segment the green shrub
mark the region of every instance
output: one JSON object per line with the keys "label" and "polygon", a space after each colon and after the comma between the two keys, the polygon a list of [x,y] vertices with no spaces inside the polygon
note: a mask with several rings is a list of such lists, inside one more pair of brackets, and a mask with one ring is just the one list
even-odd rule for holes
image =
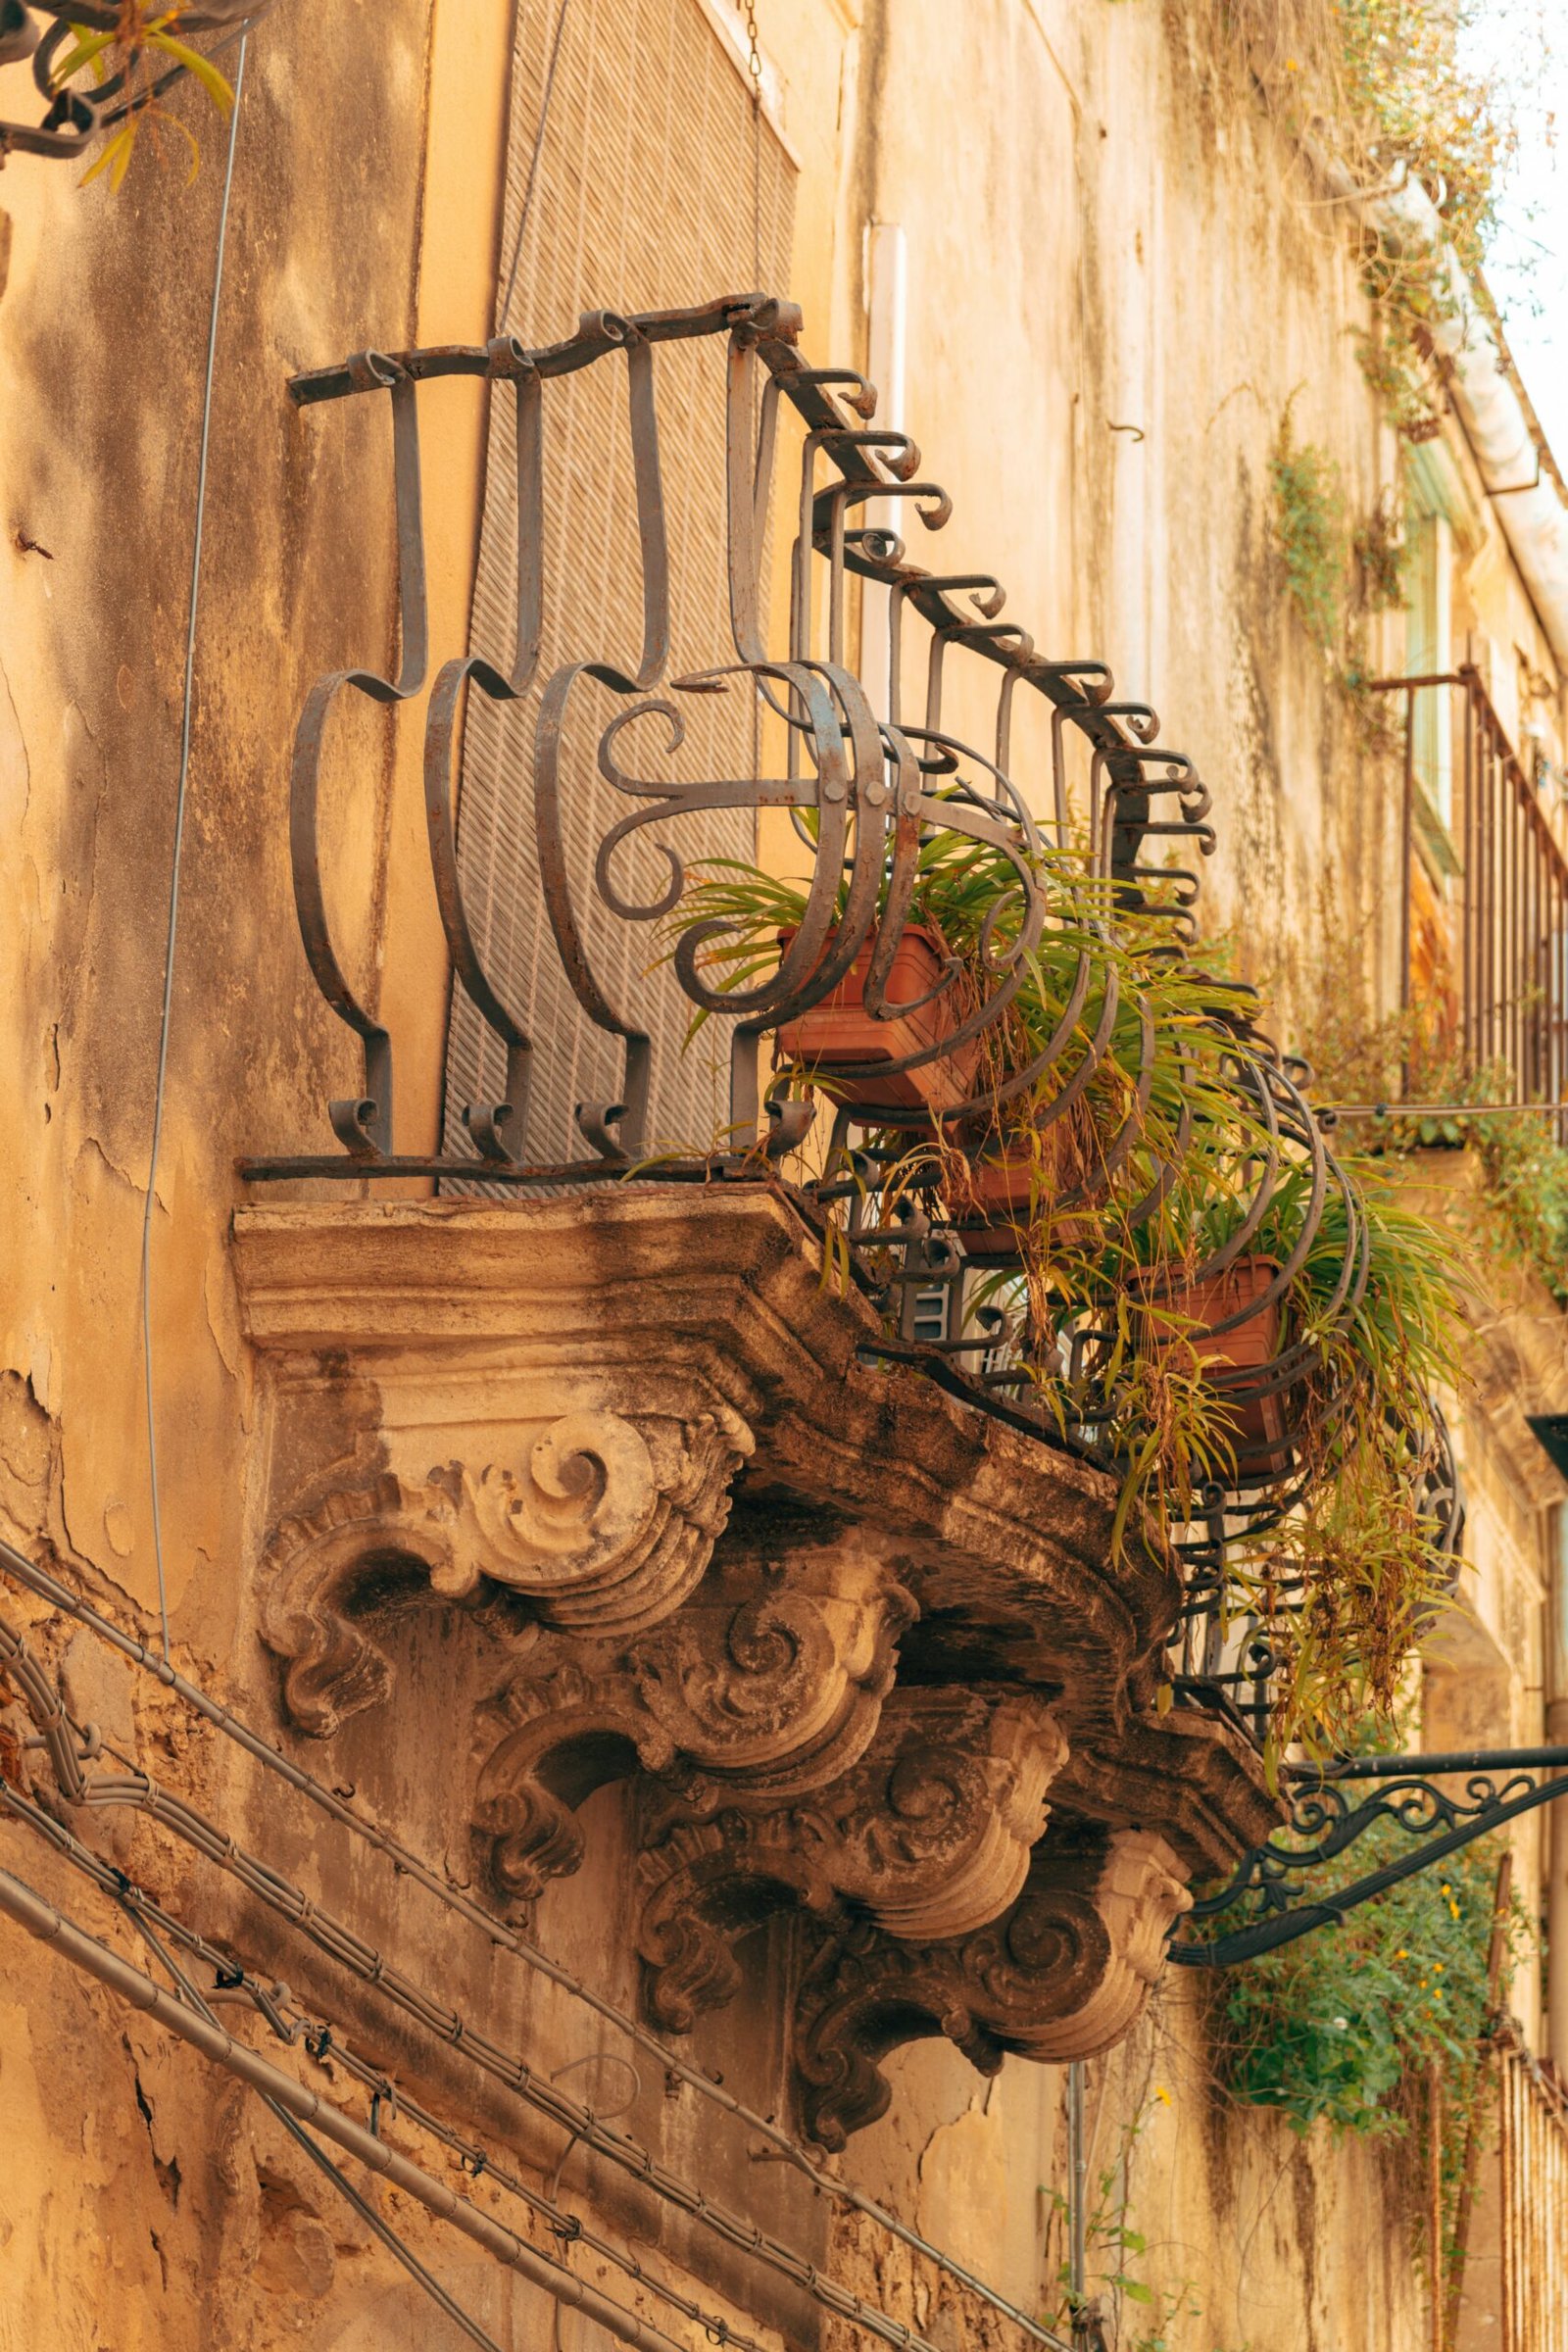
{"label": "green shrub", "polygon": [[[1339,1928],[1326,1928],[1228,1973],[1217,1999],[1216,2034],[1222,2078],[1241,2099],[1281,2111],[1300,2132],[1319,2121],[1365,2135],[1403,2132],[1407,2113],[1396,2094],[1434,2058],[1443,2066],[1451,2110],[1472,2087],[1487,2006],[1487,1964],[1493,1924],[1496,1856],[1494,1840],[1480,1840],[1349,1913]],[[1411,1850],[1411,1834],[1390,1821],[1367,1830],[1333,1876],[1342,1886]]]}

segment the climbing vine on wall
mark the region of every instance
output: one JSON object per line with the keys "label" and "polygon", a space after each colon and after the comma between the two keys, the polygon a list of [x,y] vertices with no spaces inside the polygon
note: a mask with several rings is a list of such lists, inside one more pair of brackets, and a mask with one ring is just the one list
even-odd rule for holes
{"label": "climbing vine on wall", "polygon": [[1270,463],[1273,532],[1287,586],[1308,634],[1328,658],[1334,658],[1342,631],[1347,566],[1347,537],[1344,494],[1338,467],[1323,448],[1296,441],[1292,414],[1293,403],[1288,402]]}
{"label": "climbing vine on wall", "polygon": [[[1145,2278],[1148,2238],[1133,2220],[1132,2168],[1136,2147],[1161,2104],[1170,2105],[1170,2091],[1150,2080],[1131,2114],[1116,2120],[1106,2160],[1091,2172],[1089,2207],[1085,2218],[1086,2296],[1084,2308],[1075,2311],[1070,2261],[1063,2255],[1054,2273],[1054,2297],[1044,2314],[1046,2324],[1065,2334],[1077,2323],[1090,2341],[1113,2344],[1118,2352],[1170,2352],[1170,2330],[1177,2321],[1203,2316],[1190,2279],[1166,2290]],[[1065,2237],[1069,2224],[1069,2200],[1058,2191],[1051,2193],[1051,2206]]]}
{"label": "climbing vine on wall", "polygon": [[[1411,2110],[1397,2095],[1423,2077],[1429,2059],[1442,2062],[1453,2108],[1464,2106],[1478,2070],[1497,1856],[1484,1839],[1347,1915],[1345,1923],[1228,1972],[1216,2001],[1215,2038],[1221,2077],[1247,2102],[1279,2110],[1300,2132],[1320,2122],[1366,2136],[1404,2132]],[[1359,1877],[1408,1851],[1408,1835],[1392,1823],[1367,1832],[1354,1849],[1352,1876]]]}
{"label": "climbing vine on wall", "polygon": [[[1427,2085],[1434,2069],[1442,2081],[1440,2154],[1446,2259],[1450,2259],[1466,2146],[1484,2128],[1488,2039],[1494,1998],[1488,1972],[1494,1928],[1504,1931],[1504,1967],[1494,2001],[1505,2004],[1508,1964],[1530,1936],[1524,1908],[1509,1894],[1498,1923],[1498,1866],[1503,1840],[1481,1839],[1346,1914],[1342,1923],[1227,1972],[1215,1988],[1210,2019],[1216,2075],[1237,2098],[1278,2112],[1300,2134],[1321,2128],[1367,2136],[1413,2137],[1426,2155],[1431,2119]],[[1409,1851],[1409,1833],[1392,1820],[1365,1830],[1334,1877],[1342,1886]],[[1364,1751],[1410,1743],[1397,1727],[1366,1736]],[[1327,1898],[1334,1888],[1313,1883],[1314,1897]]]}
{"label": "climbing vine on wall", "polygon": [[1463,1151],[1472,1153],[1482,1181],[1472,1194],[1455,1193],[1447,1213],[1480,1276],[1525,1268],[1560,1299],[1568,1300],[1568,1155],[1556,1142],[1554,1122],[1528,1111],[1467,1118],[1463,1106],[1509,1101],[1515,1082],[1507,1064],[1469,1066],[1435,1023],[1430,1004],[1373,1021],[1359,1004],[1340,965],[1310,975],[1303,1034],[1311,1036],[1315,1096],[1320,1101],[1370,1102],[1402,1099],[1453,1106],[1434,1117],[1381,1120],[1366,1137],[1390,1160],[1423,1150]]}
{"label": "climbing vine on wall", "polygon": [[1370,748],[1392,748],[1389,717],[1380,698],[1371,693],[1367,649],[1369,616],[1402,605],[1406,543],[1401,533],[1398,499],[1387,487],[1369,513],[1352,523],[1339,467],[1324,447],[1297,439],[1293,419],[1295,396],[1287,403],[1270,460],[1271,532],[1286,589],[1309,637],[1322,653],[1327,669],[1351,703]]}
{"label": "climbing vine on wall", "polygon": [[[1530,60],[1544,64],[1552,17],[1542,0],[1503,0],[1511,54],[1509,79],[1484,69],[1467,34],[1488,10],[1495,23],[1499,0],[1456,0],[1440,8],[1430,0],[1218,0],[1223,33],[1287,133],[1348,189],[1372,195],[1412,179],[1431,197],[1461,269],[1473,276],[1481,267],[1511,159],[1518,148],[1521,112],[1531,101]],[[1431,330],[1454,306],[1444,249],[1368,232],[1362,255],[1363,281],[1374,308],[1374,331],[1359,342],[1363,370],[1395,424],[1417,439],[1435,427],[1436,385],[1429,363]]]}

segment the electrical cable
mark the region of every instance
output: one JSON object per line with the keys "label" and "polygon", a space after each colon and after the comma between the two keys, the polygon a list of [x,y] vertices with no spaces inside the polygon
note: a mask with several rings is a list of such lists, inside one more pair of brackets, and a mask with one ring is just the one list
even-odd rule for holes
{"label": "electrical cable", "polygon": [[171,1642],[158,1464],[152,1333],[151,1244],[165,1105],[178,925],[181,860],[187,804],[192,733],[194,671],[208,483],[217,343],[240,115],[245,84],[249,24],[240,36],[217,242],[206,359],[184,670],[179,760],[172,858],[157,1074],[141,1239],[141,1312],[143,1371],[153,1542],[164,1656],[169,1658]]}
{"label": "electrical cable", "polygon": [[172,2032],[177,2038],[251,2086],[269,2092],[299,2119],[317,2127],[322,2134],[535,2284],[569,2301],[637,2352],[683,2352],[679,2344],[547,2257],[323,2098],[170,1993],[97,1936],[93,1936],[11,1872],[0,1870],[0,1912],[65,1960]]}
{"label": "electrical cable", "polygon": [[[630,2111],[642,2091],[642,2077],[632,2062],[612,2053],[591,2052],[568,2060],[552,2072],[552,2081],[559,2081],[562,2076],[606,2061],[625,2067],[631,2079],[631,2088],[619,2108],[599,2110],[599,2122],[612,2121]],[[557,2199],[565,2166],[581,2135],[573,2129],[562,2150],[545,2193],[552,2203]],[[563,2352],[561,2326],[561,2305],[558,2300],[551,2308],[551,2352]]]}
{"label": "electrical cable", "polygon": [[[458,1889],[411,1848],[328,1788],[227,1708],[56,1578],[0,1539],[0,1570],[65,1614],[88,1627],[324,1814],[384,1856],[400,1876],[410,1879],[488,1939],[573,1997],[657,2059],[664,2070],[762,2138],[831,2201],[858,2213],[1004,2316],[1033,2341],[1057,2348],[1062,2340],[960,2263],[865,2193],[826,2171],[779,2126],[712,2081],[678,2051]],[[661,2188],[684,2209],[730,2235],[730,2218],[699,2192],[673,2182]],[[862,2324],[898,2343],[919,2342],[903,2325],[866,2312]],[[654,2159],[634,2141],[626,2141],[623,2162],[652,2186]],[[748,2224],[730,2240],[766,2260],[760,2230]],[[855,2318],[836,2297],[856,2306],[859,2300],[839,2288],[829,2307]],[[552,2093],[561,2120],[570,2121],[563,2094]],[[477,2037],[458,2036],[472,2055]],[[624,2135],[604,2133],[603,2143],[620,2142]],[[305,1910],[318,1921],[321,1913],[307,1901]],[[799,2265],[816,2280],[811,2265]]]}
{"label": "electrical cable", "polygon": [[[269,2093],[258,2092],[263,2104],[382,2244],[453,2323],[484,2352],[502,2352],[502,2347],[453,2299],[391,2226],[380,2216],[302,2125]],[[131,1895],[118,1894],[115,1901],[164,1966],[185,2003],[215,2027],[219,2023],[212,2009],[166,1950]]]}
{"label": "electrical cable", "polygon": [[497,333],[505,334],[507,329],[550,111],[563,34],[571,0],[561,0],[550,52],[528,173],[524,188],[511,265],[503,297],[497,317]]}
{"label": "electrical cable", "polygon": [[[327,2053],[376,2098],[393,2097],[399,2114],[447,2148],[475,2180],[482,2176],[515,2197],[563,2241],[580,2244],[693,2322],[713,2342],[731,2345],[739,2352],[765,2352],[756,2340],[648,2271],[636,2257],[600,2234],[578,2215],[536,2190],[474,2142],[454,2130],[400,2086],[395,2089],[381,2071],[318,2019],[312,2018],[286,1986],[266,1987],[224,1950],[173,1916],[140,1887],[127,1885],[125,1874],[97,1855],[58,1820],[12,1788],[0,1774],[0,1804],[111,1900],[133,1900],[143,1922],[152,1922],[191,1959],[211,1968],[223,1989],[247,1996],[278,2037],[291,2046],[299,2039],[319,2064]],[[609,2052],[593,2052],[568,2062],[568,2068],[600,2062],[630,2064]],[[564,2156],[581,2137],[573,2129]],[[293,2010],[296,2022],[289,2024],[283,2011]]]}

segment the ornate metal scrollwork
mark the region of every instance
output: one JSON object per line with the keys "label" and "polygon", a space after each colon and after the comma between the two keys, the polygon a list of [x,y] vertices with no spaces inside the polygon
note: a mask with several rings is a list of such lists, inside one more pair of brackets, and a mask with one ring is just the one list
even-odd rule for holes
{"label": "ornate metal scrollwork", "polygon": [[[586,315],[564,342],[364,355],[292,381],[301,406],[385,392],[392,403],[403,652],[398,677],[333,672],[314,687],[301,724],[292,790],[296,899],[311,971],[365,1056],[361,1092],[328,1105],[341,1152],[243,1163],[248,1177],[450,1175],[519,1187],[643,1178],[761,1180],[808,1138],[808,1111],[762,1081],[761,1050],[853,984],[866,1027],[889,1042],[874,1060],[833,1062],[843,1088],[881,1081],[874,1108],[842,1103],[811,1208],[836,1220],[860,1281],[888,1303],[889,1343],[992,1413],[1029,1429],[1052,1426],[1034,1378],[1042,1346],[1065,1353],[1071,1445],[1109,1458],[1128,1279],[1107,1274],[1103,1297],[975,1324],[959,1310],[933,1343],[915,1309],[934,1290],[959,1299],[975,1239],[932,1173],[891,1218],[875,1207],[881,1169],[906,1136],[961,1139],[1026,1098],[1042,1129],[1073,1114],[1120,1040],[1127,1098],[1099,1174],[1120,1190],[1118,1224],[1135,1238],[1168,1208],[1196,1125],[1187,1105],[1161,1152],[1148,1143],[1151,1092],[1166,1040],[1144,999],[1130,1007],[1115,928],[1158,906],[1172,947],[1191,932],[1200,862],[1214,849],[1211,792],[1189,758],[1161,743],[1157,712],[1119,694],[1103,662],[1043,656],[995,576],[913,562],[909,543],[946,528],[952,505],[907,436],[875,424],[876,391],[853,370],[806,365],[797,310],[762,294],[736,294],[686,311]],[[416,692],[425,667],[416,408],[422,380],[471,375],[516,407],[516,618],[510,658],[477,650],[445,662],[430,696],[425,732],[425,792],[433,883],[454,976],[505,1053],[501,1090],[463,1108],[473,1152],[410,1160],[393,1150],[391,1038],[350,980],[328,926],[315,812],[323,727],[344,687],[395,703]],[[1304,1462],[1348,1399],[1332,1343],[1362,1309],[1371,1245],[1357,1197],[1290,1066],[1252,1027],[1247,994],[1215,981],[1205,1013],[1248,1144],[1228,1169],[1225,1234],[1182,1272],[1190,1296],[1248,1279],[1203,1325],[1207,1345],[1270,1324],[1262,1360],[1209,1361],[1205,1376],[1237,1421],[1234,1470],[1180,1545],[1194,1604],[1216,1592],[1227,1541],[1261,1535],[1300,1499]],[[529,1119],[537,1043],[495,980],[458,860],[453,772],[465,696],[530,708],[528,806],[543,917],[577,1006],[620,1054],[612,1096],[576,1106],[586,1158],[543,1160]],[[720,986],[721,914],[679,931],[660,985],[729,1035],[729,1138],[713,1150],[645,1158],[658,1030],[643,984],[612,977],[607,935],[663,924],[684,899],[701,823],[716,812],[784,812],[809,855],[798,911],[764,969]],[[640,641],[617,651],[592,645],[542,674],[549,602],[542,482],[560,377],[606,366],[625,374],[629,499],[641,601]],[[679,645],[661,466],[659,347],[678,340],[722,349],[723,546],[729,644]],[[1069,865],[1101,886],[1054,1033],[1000,1077],[990,1050],[1059,909],[1053,879]],[[976,952],[934,956],[924,982],[907,979],[920,860],[943,843],[993,860],[999,881]],[[1265,1633],[1226,1665],[1209,1631],[1179,1668],[1178,1694],[1259,1713],[1272,1665]],[[758,754],[724,772],[687,773],[695,698],[716,696],[758,712]],[[849,660],[850,582],[886,605],[888,672],[873,694]],[[995,682],[994,716],[983,747],[954,732],[948,714],[958,665]],[[766,625],[762,565],[769,527],[790,531],[788,633],[776,648]],[[1018,693],[1037,693],[1050,714],[1050,774],[1032,778],[1014,759]],[[621,808],[584,843],[579,777],[588,757]],[[1137,1312],[1182,1311],[1165,1276],[1139,1292]],[[986,1242],[988,1272],[1009,1260],[1006,1226]],[[1311,1261],[1310,1327],[1294,1302]],[[1323,1279],[1328,1231],[1339,1254]]]}
{"label": "ornate metal scrollwork", "polygon": [[[1225,1885],[1193,1904],[1191,1920],[1196,1927],[1239,1911],[1243,1923],[1210,1936],[1173,1942],[1169,1957],[1182,1966],[1211,1968],[1231,1967],[1287,1944],[1324,1926],[1338,1925],[1348,1912],[1524,1814],[1568,1793],[1568,1748],[1546,1748],[1342,1758],[1320,1766],[1290,1767],[1290,1817],[1283,1832],[1245,1855]],[[1309,1882],[1382,1823],[1422,1840],[1415,1848],[1314,1900]],[[1375,1792],[1352,1804],[1346,1788],[1369,1781],[1380,1784]],[[1457,1788],[1439,1785],[1450,1778],[1463,1784]]]}
{"label": "ornate metal scrollwork", "polygon": [[[330,703],[345,684],[389,701],[417,691],[425,667],[415,387],[431,374],[466,373],[512,389],[517,409],[517,626],[510,666],[477,653],[446,662],[432,691],[426,732],[426,798],[435,889],[454,972],[507,1054],[506,1102],[467,1106],[478,1171],[543,1182],[546,1169],[529,1156],[526,1026],[489,979],[457,860],[450,772],[464,694],[475,688],[494,701],[540,697],[533,738],[533,818],[543,902],[564,970],[588,1019],[623,1043],[618,1102],[585,1109],[600,1167],[633,1158],[643,1145],[652,1047],[647,1028],[605,983],[588,947],[567,843],[563,735],[579,681],[589,680],[629,702],[600,732],[599,772],[637,806],[599,842],[592,869],[598,906],[623,921],[651,923],[674,907],[685,878],[673,824],[698,810],[785,808],[814,827],[815,858],[806,915],[764,987],[724,995],[701,977],[701,935],[683,940],[674,974],[692,1004],[734,1023],[732,1119],[744,1137],[760,1118],[757,1038],[826,999],[867,949],[866,1011],[873,1019],[915,1009],[888,999],[921,842],[942,829],[989,846],[1017,880],[1004,949],[994,921],[983,957],[990,983],[944,1039],[898,1058],[899,1071],[962,1052],[1006,1009],[1046,917],[1039,830],[1008,768],[1017,688],[1040,692],[1054,714],[1051,793],[1058,850],[1066,847],[1065,726],[1085,736],[1091,752],[1089,826],[1099,863],[1128,906],[1144,901],[1140,844],[1152,829],[1211,850],[1207,793],[1186,757],[1160,749],[1152,711],[1113,701],[1110,673],[1097,662],[1049,662],[1002,612],[1005,591],[988,575],[952,575],[910,564],[903,539],[881,524],[851,528],[849,516],[866,502],[904,501],[929,531],[945,527],[952,505],[905,435],[869,427],[876,394],[851,370],[806,367],[799,352],[800,314],[771,298],[747,294],[678,313],[588,315],[566,342],[532,352],[508,339],[480,349],[367,356],[293,381],[301,405],[381,390],[392,393],[405,654],[398,679],[335,672],[314,688],[302,722],[294,784],[295,886],[308,959],[326,1001],[363,1042],[363,1094],[333,1107],[333,1128],[360,1173],[392,1161],[390,1040],[351,988],[327,928],[314,814],[322,729]],[[546,605],[540,482],[552,377],[623,359],[645,626],[635,662],[588,649],[542,681],[537,674]],[[671,679],[671,582],[661,475],[655,354],[661,342],[727,335],[724,421],[731,648],[699,647],[700,663]],[[786,771],[657,784],[630,773],[619,749],[628,727],[660,723],[670,758],[684,739],[678,696],[726,692],[760,700],[786,725]],[[760,577],[784,404],[802,422],[788,653],[773,659],[765,643]],[[892,641],[889,718],[880,721],[844,653],[849,576],[887,592]],[[994,759],[943,731],[946,668],[966,654],[1000,668]],[[900,703],[906,622],[912,612],[930,633],[923,724],[905,721]],[[616,880],[616,853],[652,826],[666,882],[653,897],[629,895]],[[920,1003],[958,1002],[959,974],[950,967]],[[812,621],[818,570],[825,566],[825,659]],[[1039,1069],[1016,1072],[1004,1092],[1023,1093]]]}

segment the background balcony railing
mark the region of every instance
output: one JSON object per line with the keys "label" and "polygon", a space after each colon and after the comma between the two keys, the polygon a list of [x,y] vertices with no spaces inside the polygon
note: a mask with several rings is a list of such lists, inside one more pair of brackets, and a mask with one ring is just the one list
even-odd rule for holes
{"label": "background balcony railing", "polygon": [[[1510,1088],[1509,1100],[1524,1103],[1561,1103],[1568,1093],[1568,859],[1475,667],[1379,682],[1379,690],[1403,697],[1405,721],[1402,842],[1401,1009],[1429,1025],[1423,1044],[1469,1081],[1489,1071]],[[1431,876],[1432,899],[1422,907],[1421,874]],[[1557,1124],[1557,1142],[1568,1146],[1567,1110]]]}
{"label": "background balcony railing", "polygon": [[1497,2058],[1501,2193],[1501,2352],[1568,2352],[1568,2100],[1528,2051],[1510,2037],[1502,2042]]}

